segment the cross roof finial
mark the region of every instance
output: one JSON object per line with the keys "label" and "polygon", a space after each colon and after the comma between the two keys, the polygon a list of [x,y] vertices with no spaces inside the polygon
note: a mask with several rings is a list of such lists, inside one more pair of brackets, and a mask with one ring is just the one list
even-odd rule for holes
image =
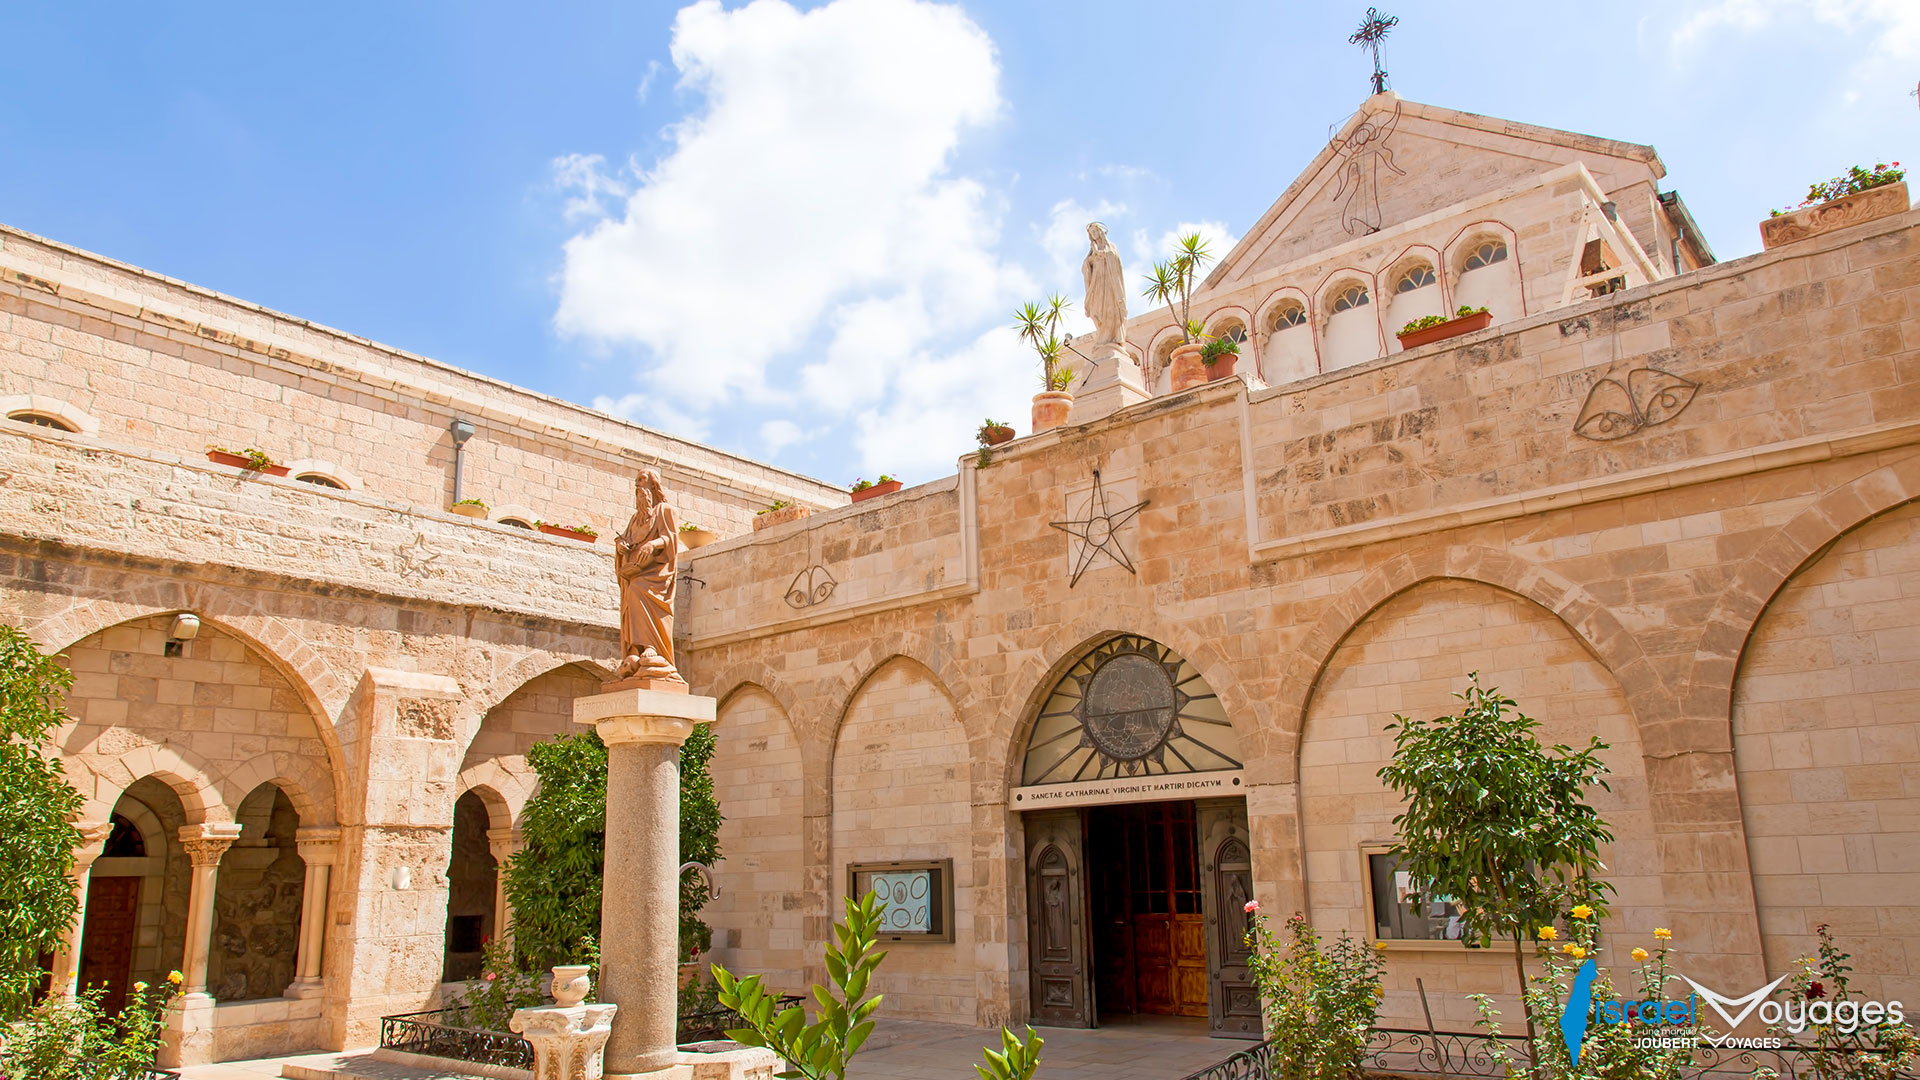
{"label": "cross roof finial", "polygon": [[1372,76],[1373,93],[1378,94],[1385,91],[1387,83],[1387,73],[1381,64],[1380,49],[1381,42],[1399,21],[1396,16],[1383,15],[1374,7],[1369,7],[1365,18],[1359,28],[1349,39],[1350,43],[1369,48],[1372,54],[1374,69]]}

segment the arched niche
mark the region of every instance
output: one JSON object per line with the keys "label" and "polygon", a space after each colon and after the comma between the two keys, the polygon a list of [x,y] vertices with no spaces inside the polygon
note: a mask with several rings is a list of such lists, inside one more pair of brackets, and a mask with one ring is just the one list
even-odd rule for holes
{"label": "arched niche", "polygon": [[273,783],[264,783],[253,789],[241,802],[234,818],[241,827],[240,837],[223,853],[216,882],[212,944],[209,954],[208,991],[222,1003],[277,998],[294,981],[306,867],[295,846],[295,834],[302,820],[286,793]]}
{"label": "arched niche", "polygon": [[1167,647],[1137,634],[1113,635],[1087,651],[1061,675],[1041,705],[1030,733],[1018,782],[1024,786],[1117,778],[1240,769],[1243,759],[1237,736],[1216,694],[1196,667]]}
{"label": "arched niche", "polygon": [[722,859],[716,874],[721,893],[701,910],[701,917],[714,931],[713,943],[716,959],[737,971],[762,974],[771,985],[803,985],[807,955],[803,930],[810,908],[807,883],[806,802],[807,774],[802,746],[787,712],[770,691],[750,683],[731,692],[720,702],[714,727],[715,749],[708,768],[723,817],[719,838]]}

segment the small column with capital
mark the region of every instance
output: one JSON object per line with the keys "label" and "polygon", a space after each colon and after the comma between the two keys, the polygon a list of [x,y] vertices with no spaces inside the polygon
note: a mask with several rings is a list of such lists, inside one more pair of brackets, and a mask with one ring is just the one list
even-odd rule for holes
{"label": "small column with capital", "polygon": [[291,998],[316,998],[325,993],[322,969],[329,901],[330,869],[337,863],[341,830],[334,826],[302,826],[295,833],[296,850],[306,866],[296,958],[296,978],[284,991],[284,996]]}
{"label": "small column with capital", "polygon": [[180,996],[167,1008],[166,1040],[158,1059],[166,1067],[209,1063],[212,1052],[211,1018],[215,1000],[207,991],[209,960],[219,864],[227,849],[239,838],[242,826],[236,823],[205,823],[180,827],[178,837],[192,865]]}
{"label": "small column with capital", "polygon": [[520,850],[524,842],[523,834],[515,827],[510,826],[501,828],[490,828],[486,834],[491,854],[495,862],[494,933],[493,942],[503,948],[510,948],[512,940],[512,910],[506,895],[506,865],[509,859]]}
{"label": "small column with capital", "polygon": [[49,994],[58,997],[72,997],[77,989],[78,966],[81,954],[92,863],[101,855],[111,830],[110,823],[83,822],[76,823],[83,840],[75,850],[73,872],[76,902],[75,919],[53,957]]}

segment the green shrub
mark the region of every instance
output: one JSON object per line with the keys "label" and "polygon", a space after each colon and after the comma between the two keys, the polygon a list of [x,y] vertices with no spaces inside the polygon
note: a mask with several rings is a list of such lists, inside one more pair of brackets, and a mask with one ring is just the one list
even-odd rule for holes
{"label": "green shrub", "polygon": [[78,915],[73,872],[74,850],[83,838],[71,822],[80,811],[84,800],[68,781],[50,743],[57,728],[66,722],[62,700],[72,673],[44,654],[18,629],[0,624],[0,1023],[17,1018],[27,1009],[42,978],[41,956],[55,952]]}
{"label": "green shrub", "polygon": [[1322,949],[1319,936],[1298,912],[1286,921],[1288,941],[1278,942],[1255,903],[1249,903],[1246,942],[1253,950],[1248,960],[1249,971],[1260,993],[1266,1029],[1272,1038],[1274,1080],[1342,1080],[1363,1075],[1362,1063],[1383,992],[1381,982],[1383,963],[1378,950],[1343,933],[1330,947]]}

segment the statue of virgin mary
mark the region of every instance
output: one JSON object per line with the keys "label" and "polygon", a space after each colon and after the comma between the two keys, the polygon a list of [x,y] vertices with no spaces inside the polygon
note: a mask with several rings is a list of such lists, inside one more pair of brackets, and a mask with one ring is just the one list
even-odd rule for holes
{"label": "statue of virgin mary", "polygon": [[1123,340],[1123,329],[1127,316],[1125,288],[1120,258],[1101,223],[1095,222],[1087,226],[1091,249],[1082,264],[1085,293],[1084,311],[1095,323],[1094,345],[1120,344]]}

